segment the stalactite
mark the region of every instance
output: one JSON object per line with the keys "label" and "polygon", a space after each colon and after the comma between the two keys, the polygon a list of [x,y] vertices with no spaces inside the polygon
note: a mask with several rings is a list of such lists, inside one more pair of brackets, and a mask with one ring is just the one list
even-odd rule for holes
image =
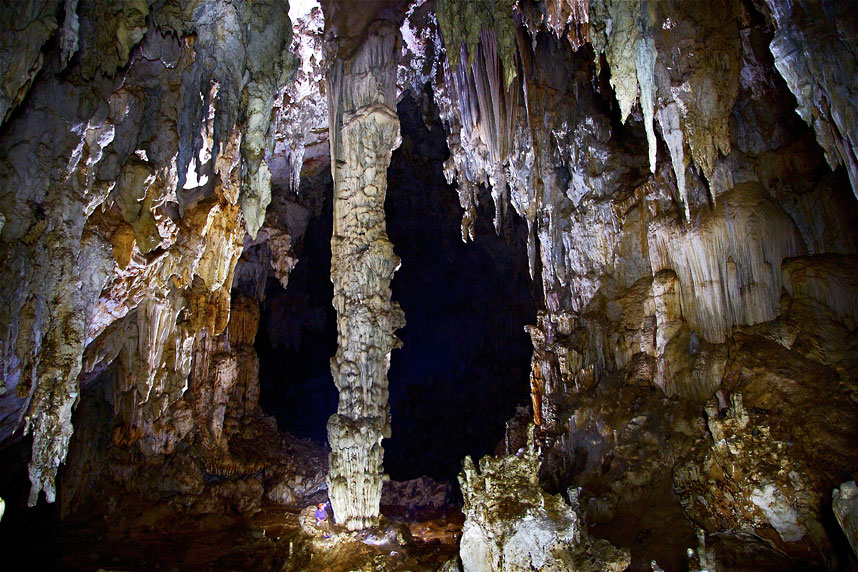
{"label": "stalactite", "polygon": [[540,4],[542,18],[547,28],[559,38],[565,33],[568,40],[575,51],[590,41],[590,23],[589,0],[543,0]]}
{"label": "stalactite", "polygon": [[650,170],[655,173],[657,145],[653,129],[654,103],[654,70],[657,54],[650,26],[649,2],[640,0],[615,2],[602,0],[592,3],[593,19],[599,23],[594,26],[599,33],[592,35],[594,48],[597,54],[604,51],[611,68],[611,84],[614,88],[620,107],[621,121],[626,121],[638,96],[640,86],[640,104],[643,112],[649,150]]}
{"label": "stalactite", "polygon": [[445,68],[448,86],[452,86],[451,93],[441,93],[442,106],[448,108],[447,117],[458,130],[458,144],[465,153],[453,153],[445,170],[448,181],[458,178],[460,203],[465,210],[462,227],[463,240],[473,238],[472,224],[475,217],[476,193],[480,184],[488,184],[491,188],[495,209],[494,225],[499,233],[509,202],[509,177],[505,169],[515,145],[518,122],[523,119],[519,111],[521,86],[519,81],[504,82],[504,77],[508,77],[508,66],[515,66],[516,58],[512,56],[510,62],[503,52],[502,39],[491,28],[483,27],[473,48],[476,54],[470,55],[465,44],[460,45],[461,60],[469,60],[469,65],[449,66]]}
{"label": "stalactite", "polygon": [[391,302],[390,280],[400,263],[386,234],[384,206],[387,185],[386,174],[392,151],[400,144],[399,123],[395,110],[397,57],[399,43],[398,30],[379,22],[350,61],[336,60],[327,74],[327,88],[330,118],[330,140],[335,194],[331,276],[334,284],[334,304],[338,317],[338,350],[331,363],[332,374],[339,393],[338,411],[328,420],[328,438],[331,446],[328,488],[336,521],[353,531],[377,524],[382,485],[385,477],[382,472],[382,439],[390,436],[390,427],[387,382],[390,353],[400,343],[393,332],[404,325],[404,316],[398,304]]}
{"label": "stalactite", "polygon": [[451,68],[455,71],[460,62],[459,46],[465,45],[466,49],[461,60],[471,66],[477,55],[477,49],[486,31],[491,31],[497,39],[497,51],[503,66],[505,82],[504,87],[508,88],[518,73],[515,63],[516,51],[516,34],[512,14],[514,1],[508,0],[470,0],[463,2],[452,0],[439,0],[436,4],[438,23],[448,48],[447,55]]}
{"label": "stalactite", "polygon": [[[292,32],[286,3],[268,0],[257,2],[203,2],[194,8],[194,23],[197,36],[193,44],[197,63],[182,78],[182,111],[178,122],[179,150],[177,164],[179,189],[184,187],[190,163],[194,162],[198,172],[201,166],[199,155],[204,143],[199,126],[205,125],[207,131],[211,120],[212,153],[216,159],[238,122],[241,135],[241,206],[249,234],[254,238],[264,220],[265,209],[270,201],[270,172],[263,158],[269,145],[268,135],[271,113],[277,93],[285,84],[295,64],[288,48],[291,42]],[[184,208],[187,199],[180,190],[178,197],[180,207]],[[215,112],[211,118],[205,113],[212,103]]]}
{"label": "stalactite", "polygon": [[855,25],[854,3],[831,0],[802,0],[791,2],[780,0],[766,0],[776,31],[770,47],[777,68],[798,101],[797,113],[814,129],[818,143],[825,151],[827,161],[832,168],[842,164],[846,167],[854,194],[858,197],[858,119],[855,109],[855,93],[858,88],[858,38]]}
{"label": "stalactite", "polygon": [[[272,174],[288,181],[290,189],[295,193],[299,192],[302,170],[309,159],[327,151],[327,123],[328,119],[327,102],[324,92],[324,71],[327,67],[324,45],[324,24],[322,10],[317,6],[293,20],[293,52],[299,56],[301,61],[294,81],[288,84],[282,94],[282,98],[276,105],[276,117],[272,129],[275,139],[274,147],[265,158],[271,167]],[[279,157],[285,158],[284,172],[277,169],[276,163]],[[306,151],[314,146],[321,151]]]}
{"label": "stalactite", "polygon": [[664,140],[668,148],[675,177],[677,190],[684,209],[686,219],[690,219],[690,207],[687,194],[685,151],[684,135],[681,126],[681,114],[677,102],[672,101],[657,110],[657,116]]}
{"label": "stalactite", "polygon": [[[187,381],[186,343],[205,327],[215,334],[227,327],[232,273],[241,250],[245,229],[255,233],[264,211],[264,152],[273,98],[286,80],[293,61],[283,50],[291,39],[286,2],[230,2],[195,0],[177,10],[141,0],[67,2],[62,30],[55,34],[58,50],[33,51],[55,28],[59,2],[21,3],[15,10],[3,9],[1,15],[21,33],[15,44],[27,43],[28,49],[0,57],[4,73],[0,111],[8,116],[0,138],[2,174],[9,191],[3,199],[2,284],[12,294],[0,310],[0,321],[6,334],[0,355],[6,388],[13,389],[23,411],[3,427],[3,432],[32,431],[31,504],[43,489],[52,502],[56,470],[65,457],[72,430],[71,413],[79,394],[79,373],[94,364],[126,354],[129,410],[151,410],[150,420],[181,396]],[[98,338],[108,330],[142,342],[142,348],[103,347]],[[28,112],[9,115],[8,111],[28,92]],[[85,368],[81,359],[88,345],[93,347]],[[140,338],[129,333],[140,325]]]}

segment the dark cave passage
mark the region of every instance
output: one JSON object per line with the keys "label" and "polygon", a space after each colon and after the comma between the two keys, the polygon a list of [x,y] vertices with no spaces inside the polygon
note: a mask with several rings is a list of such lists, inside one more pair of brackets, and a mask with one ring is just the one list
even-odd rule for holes
{"label": "dark cave passage", "polygon": [[[424,475],[454,481],[465,455],[479,457],[494,450],[503,437],[505,421],[515,414],[516,406],[529,403],[528,379],[532,347],[523,326],[535,322],[534,288],[528,275],[526,255],[526,225],[511,215],[500,238],[492,226],[492,205],[486,192],[477,222],[475,242],[463,244],[460,229],[461,211],[454,188],[447,185],[441,168],[447,152],[444,129],[434,112],[430,130],[425,125],[419,105],[407,96],[399,106],[403,144],[393,153],[386,206],[388,233],[403,264],[392,281],[393,297],[405,310],[407,324],[398,334],[404,345],[392,353],[389,383],[393,438],[385,440],[385,469],[394,480],[405,480]],[[280,428],[298,436],[326,444],[326,420],[336,410],[337,396],[328,364],[336,349],[336,316],[331,304],[332,286],[330,281],[331,181],[328,171],[302,184],[302,201],[315,201],[316,217],[311,219],[286,291],[273,278],[269,282],[256,343],[260,361],[261,404],[264,410],[277,418]]]}
{"label": "dark cave passage", "polygon": [[332,218],[331,181],[330,169],[325,168],[319,175],[302,181],[302,194],[300,199],[313,209],[298,255],[299,261],[290,274],[288,286],[285,290],[277,280],[269,278],[266,289],[266,298],[261,307],[260,322],[255,345],[259,358],[260,404],[266,413],[275,417],[281,430],[287,431],[297,437],[310,439],[319,443],[327,443],[326,425],[328,417],[336,411],[338,395],[330,370],[330,359],[337,349],[336,314],[332,305],[333,289],[330,278]]}
{"label": "dark cave passage", "polygon": [[403,262],[392,283],[393,297],[404,308],[407,324],[398,334],[404,346],[392,354],[389,374],[393,437],[385,442],[385,467],[393,479],[404,480],[424,475],[455,480],[465,455],[477,458],[492,452],[503,437],[505,422],[515,414],[516,406],[529,403],[529,376],[532,345],[523,327],[536,321],[532,283],[528,275],[525,222],[511,213],[502,238],[497,235],[492,225],[493,207],[487,192],[483,195],[473,243],[462,243],[460,227],[461,211],[454,188],[447,185],[441,168],[448,155],[443,127],[436,118],[427,130],[419,106],[409,97],[398,105],[403,144],[394,153],[388,175],[389,186],[386,204],[388,234]]}

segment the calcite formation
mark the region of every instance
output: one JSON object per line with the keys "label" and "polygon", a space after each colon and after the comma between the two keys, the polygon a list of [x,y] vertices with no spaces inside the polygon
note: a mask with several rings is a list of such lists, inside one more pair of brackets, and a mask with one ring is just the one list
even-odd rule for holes
{"label": "calcite formation", "polygon": [[[770,2],[752,7],[743,3],[631,2],[545,0],[511,7],[518,40],[502,48],[496,28],[503,16],[484,14],[482,1],[463,3],[451,14],[469,14],[464,20],[438,14],[448,58],[435,82],[435,99],[450,130],[446,175],[457,184],[463,211],[462,238],[471,237],[478,186],[491,185],[494,201],[506,200],[530,227],[531,274],[541,277],[545,308],[529,331],[534,347],[530,385],[538,439],[543,447],[542,477],[556,490],[578,480],[590,502],[584,504],[588,517],[623,530],[638,503],[654,502],[677,523],[671,542],[693,548],[696,527],[737,539],[751,531],[770,545],[772,559],[786,555],[829,568],[837,567],[828,535],[820,527],[827,495],[842,479],[833,470],[838,458],[855,462],[841,440],[857,420],[848,405],[856,387],[848,348],[854,348],[854,231],[846,229],[857,208],[844,191],[843,176],[825,166],[848,165],[850,124],[856,107],[843,96],[851,89],[854,39],[843,4]],[[741,393],[751,421],[716,438],[714,429],[738,410]],[[636,565],[645,567],[645,551],[668,567],[686,564],[662,559],[667,545],[653,542],[637,548]],[[796,94],[801,118],[812,126],[825,156],[808,144],[788,90]],[[730,560],[728,542],[707,543],[708,563]],[[786,416],[808,415],[808,431],[783,423]],[[817,426],[825,410],[837,411],[839,421]],[[785,397],[787,403],[776,407],[762,386]],[[715,409],[702,416],[704,404],[715,399]],[[494,77],[512,78],[509,90]],[[674,489],[678,500],[659,491]]]}
{"label": "calcite formation", "polygon": [[786,2],[779,0],[767,0],[770,18],[776,28],[770,47],[777,68],[796,98],[798,106],[796,111],[812,128],[830,166],[845,165],[853,190],[858,198],[858,158],[856,154],[856,140],[858,136],[858,119],[852,97],[856,90],[858,38],[854,16],[854,5],[826,0],[814,1]]}
{"label": "calcite formation", "polygon": [[[3,11],[1,16],[3,33],[0,42],[3,51],[0,60],[0,70],[2,70],[2,87],[0,87],[0,122],[5,122],[11,112],[25,96],[34,78],[44,64],[43,45],[57,28],[57,11],[60,4],[59,0],[48,2],[32,1],[18,2]],[[68,2],[66,10],[70,7],[73,15],[75,2]],[[69,26],[74,25],[69,20]]]}
{"label": "calcite formation", "polygon": [[295,80],[287,85],[275,105],[274,134],[274,146],[266,156],[266,160],[271,167],[272,177],[287,181],[291,191],[298,194],[303,168],[310,167],[329,151],[327,143],[328,125],[327,99],[325,95],[325,70],[327,66],[327,55],[325,49],[323,13],[319,6],[308,5],[308,11],[297,16],[293,24],[293,52],[300,57],[300,63],[295,76]]}
{"label": "calcite formation", "polygon": [[326,76],[330,124],[331,165],[334,182],[334,228],[331,243],[332,258],[331,277],[334,287],[334,306],[337,312],[338,348],[330,367],[339,393],[338,411],[328,420],[328,438],[331,448],[328,487],[336,522],[354,530],[377,525],[382,486],[385,476],[382,471],[382,439],[390,436],[387,378],[391,352],[399,343],[393,332],[404,325],[404,315],[398,304],[391,302],[390,280],[400,263],[386,234],[384,204],[387,187],[386,174],[392,151],[400,144],[399,121],[395,111],[398,29],[380,22],[349,61],[335,60]]}
{"label": "calcite formation", "polygon": [[539,453],[535,446],[532,425],[528,429],[527,445],[516,454],[498,458],[488,456],[481,459],[477,470],[470,457],[466,457],[459,479],[462,490],[466,518],[461,538],[460,555],[465,572],[521,572],[533,570],[552,571],[570,570],[619,572],[626,569],[630,562],[628,551],[616,549],[604,540],[590,540],[581,514],[578,510],[578,490],[569,488],[570,505],[559,495],[550,495],[541,490],[539,483]]}
{"label": "calcite formation", "polygon": [[[292,31],[283,2],[188,1],[166,7],[133,0],[120,2],[65,1],[63,22],[56,34],[59,50],[43,48],[58,26],[59,2],[24,2],[4,10],[3,94],[2,173],[6,190],[3,200],[2,279],[6,302],[0,316],[6,335],[2,351],[5,407],[13,410],[3,421],[4,439],[22,428],[33,433],[31,505],[42,489],[53,502],[55,474],[65,457],[73,430],[70,415],[79,398],[84,349],[88,350],[87,369],[103,368],[116,359],[121,365],[123,398],[115,403],[136,430],[147,430],[186,390],[194,339],[202,331],[222,333],[229,319],[229,289],[245,231],[255,234],[261,223],[269,190],[263,158],[273,101],[294,65],[287,51]],[[25,112],[9,115],[26,94],[28,104]]]}
{"label": "calcite formation", "polygon": [[[0,9],[0,373],[0,447],[31,432],[30,503],[56,497],[58,468],[68,458],[62,492],[63,515],[90,505],[117,508],[125,490],[187,510],[255,512],[263,500],[300,503],[328,487],[336,521],[357,530],[377,523],[383,477],[381,441],[390,434],[386,373],[405,316],[391,299],[390,282],[399,262],[385,229],[386,172],[400,135],[396,98],[409,89],[429,118],[432,98],[448,131],[445,175],[458,189],[464,241],[475,239],[480,194],[493,197],[495,230],[509,239],[513,214],[526,221],[530,273],[542,295],[537,320],[526,328],[533,344],[530,383],[535,442],[522,455],[467,463],[463,481],[468,519],[461,554],[467,570],[620,566],[709,569],[769,560],[772,567],[841,570],[853,564],[829,522],[832,506],[853,543],[858,387],[858,192],[855,4],[828,0],[686,2],[679,0],[372,0],[357,10],[346,0],[327,0],[302,14],[293,33],[286,2],[275,0],[21,0]],[[329,422],[330,472],[312,448],[285,438],[259,409],[258,361],[252,345],[268,283],[288,286],[314,206],[301,193],[301,179],[312,180],[329,162],[335,186],[331,273],[339,339],[331,367],[340,402]],[[598,543],[585,540],[584,517],[632,553],[603,559]],[[519,417],[503,445],[512,454],[521,442]],[[565,492],[576,508],[539,487]]]}

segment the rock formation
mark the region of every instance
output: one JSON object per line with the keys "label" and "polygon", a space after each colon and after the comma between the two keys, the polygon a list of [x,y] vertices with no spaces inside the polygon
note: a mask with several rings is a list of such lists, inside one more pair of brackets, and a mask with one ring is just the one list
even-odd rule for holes
{"label": "rock formation", "polygon": [[391,352],[399,343],[393,332],[404,325],[404,315],[398,305],[390,300],[390,282],[399,263],[385,229],[384,201],[387,188],[387,171],[392,151],[400,144],[399,121],[395,111],[397,50],[399,46],[398,29],[382,24],[372,31],[350,60],[335,59],[328,73],[327,86],[330,126],[331,161],[334,183],[334,221],[331,274],[334,285],[334,304],[338,317],[338,350],[330,365],[339,394],[338,411],[328,420],[328,438],[331,448],[328,487],[336,522],[354,531],[377,524],[383,480],[381,440],[390,435],[387,377]]}
{"label": "rock formation", "polygon": [[858,555],[858,488],[853,480],[842,484],[838,489],[833,490],[833,503],[834,513],[838,522],[845,532],[853,551]]}
{"label": "rock formation", "polygon": [[479,471],[467,456],[460,477],[466,518],[461,541],[460,556],[466,572],[522,572],[531,570],[558,571],[562,570],[619,572],[627,568],[630,560],[628,551],[618,550],[603,540],[589,539],[582,515],[578,511],[578,491],[571,487],[569,491],[571,506],[559,495],[550,495],[541,490],[539,483],[539,453],[535,446],[532,425],[528,429],[527,446],[514,455],[497,458],[487,456],[480,460]]}
{"label": "rock formation", "polygon": [[[531,383],[537,438],[543,448],[542,476],[553,491],[580,484],[587,518],[616,528],[612,539],[628,539],[652,526],[643,519],[634,533],[626,524],[644,502],[659,504],[663,520],[678,519],[671,541],[693,547],[696,526],[734,539],[751,533],[771,547],[773,560],[785,555],[831,568],[839,567],[828,548],[833,539],[819,527],[831,488],[842,481],[835,468],[839,461],[855,470],[855,458],[842,437],[855,432],[853,360],[846,348],[854,347],[853,276],[855,204],[845,196],[842,173],[829,171],[793,116],[788,88],[798,94],[800,116],[812,125],[832,167],[847,155],[850,110],[839,110],[852,76],[839,78],[856,61],[847,39],[831,51],[807,45],[847,27],[840,19],[855,7],[769,3],[753,9],[734,1],[708,5],[673,2],[567,2],[549,0],[508,6],[496,2],[438,3],[439,24],[449,58],[433,92],[450,130],[447,178],[457,183],[463,210],[463,238],[469,237],[478,185],[491,185],[499,223],[507,201],[529,223],[531,272],[541,278],[545,308],[529,331],[534,345]],[[645,552],[672,568],[658,553],[666,548],[653,543],[633,551],[634,566],[646,566]],[[720,563],[735,546],[723,541],[706,548]],[[717,427],[747,414],[742,430],[731,421],[724,432]],[[799,414],[807,430],[787,423]],[[826,425],[823,408],[839,419]],[[513,27],[506,25],[502,10],[512,14]]]}
{"label": "rock formation", "polygon": [[21,428],[33,433],[31,505],[42,489],[52,502],[56,470],[65,458],[72,432],[71,413],[78,398],[84,348],[89,348],[88,368],[122,355],[125,401],[116,408],[135,413],[134,428],[152,423],[186,391],[194,337],[206,327],[211,334],[223,332],[229,317],[229,287],[246,228],[253,235],[260,226],[269,191],[262,159],[272,101],[292,66],[286,51],[292,33],[283,3],[190,2],[152,11],[146,2],[66,2],[59,51],[42,48],[55,25],[56,3],[22,3],[3,13],[16,22],[6,40],[31,47],[6,62],[4,116],[20,101],[40,66],[42,79],[30,88],[27,108],[6,122],[2,135],[4,180],[8,191],[3,202],[3,291],[8,293],[1,317],[6,335],[3,349],[4,399],[14,413],[4,416],[3,439]]}
{"label": "rock formation", "polygon": [[[59,501],[64,518],[96,505],[113,519],[138,498],[186,512],[255,514],[267,503],[298,504],[330,494],[335,521],[353,531],[378,524],[383,475],[381,441],[391,435],[387,374],[404,316],[390,292],[399,261],[386,231],[387,168],[408,122],[446,129],[446,145],[430,153],[454,189],[432,182],[433,193],[457,193],[464,241],[478,240],[482,196],[491,197],[491,220],[500,240],[514,246],[525,241],[540,312],[527,329],[533,348],[529,379],[531,413],[521,408],[499,450],[508,456],[466,464],[462,485],[468,518],[460,556],[468,570],[619,566],[666,569],[854,569],[854,482],[858,472],[858,206],[857,7],[852,0],[718,0],[367,0],[358,11],[347,0],[324,0],[292,21],[282,0],[20,0],[0,8],[0,410],[0,452],[28,446],[30,492],[23,501],[4,491],[7,525],[21,502]],[[331,277],[339,346],[330,364],[340,403],[328,422],[329,468],[318,448],[281,433],[260,407],[259,360],[254,346],[259,323],[297,335],[302,325],[282,323],[266,296],[276,287],[283,298],[305,251],[306,229],[333,201]],[[400,123],[396,104],[409,92],[413,117]],[[529,415],[535,443],[515,456]],[[630,551],[622,559],[587,534]],[[491,410],[494,396],[471,406]]]}

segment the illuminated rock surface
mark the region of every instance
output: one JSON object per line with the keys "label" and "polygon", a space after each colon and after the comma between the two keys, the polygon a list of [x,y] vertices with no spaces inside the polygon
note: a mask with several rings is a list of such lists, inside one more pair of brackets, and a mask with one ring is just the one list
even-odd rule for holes
{"label": "illuminated rock surface", "polygon": [[390,301],[390,281],[400,262],[386,233],[384,205],[387,187],[386,173],[392,151],[400,144],[399,121],[395,113],[396,49],[398,42],[398,30],[383,25],[370,34],[350,61],[335,60],[328,73],[327,86],[329,101],[331,151],[334,185],[334,219],[331,276],[334,287],[334,304],[338,318],[338,350],[331,363],[333,378],[339,392],[338,411],[328,420],[328,438],[331,448],[328,487],[336,522],[353,531],[378,524],[383,475],[381,439],[390,436],[387,378],[391,350],[400,344],[393,332],[404,325],[404,315],[398,304]]}
{"label": "illuminated rock surface", "polygon": [[466,457],[460,478],[466,518],[462,533],[460,554],[465,572],[507,571],[512,572],[533,570],[556,571],[566,570],[619,572],[626,569],[630,560],[628,551],[618,550],[603,540],[592,541],[587,535],[586,526],[578,510],[578,493],[574,488],[569,491],[571,506],[559,495],[550,495],[541,490],[538,477],[539,465],[538,452],[535,448],[532,425],[528,430],[527,446],[515,455],[500,458],[484,457],[476,469],[470,457]]}
{"label": "illuminated rock surface", "polygon": [[[3,542],[50,567],[205,568],[220,559],[233,569],[412,569],[592,569],[608,543],[630,558],[629,569],[786,570],[856,570],[853,485],[858,473],[858,192],[856,68],[858,8],[853,1],[509,0],[390,0],[299,2],[272,0],[21,0],[0,7],[0,445]],[[431,191],[459,201],[462,239],[500,265],[472,258],[475,273],[502,272],[484,284],[517,283],[517,252],[526,250],[538,314],[531,321],[472,331],[457,316],[475,307],[502,320],[524,315],[525,303],[465,290],[448,248],[424,248],[408,284],[421,272],[445,272],[423,286],[460,296],[456,310],[429,315],[435,353],[397,365],[395,331],[406,323],[390,285],[418,227],[402,217],[446,221],[446,203],[426,198]],[[437,511],[410,543],[387,545],[401,527],[380,514],[386,448],[393,451],[397,423],[432,433],[419,447],[450,447],[463,415],[508,432],[482,471],[466,464],[464,537],[456,547],[463,516],[441,508],[446,486],[423,481],[388,485],[389,517],[407,521]],[[325,378],[339,405],[316,400],[311,414],[329,420],[328,449],[282,432],[287,422],[261,393],[299,387],[299,373],[276,361],[278,350],[304,339],[323,347]],[[531,372],[484,367],[481,354],[513,343],[526,324]],[[338,540],[327,546],[299,526],[300,510],[330,497]],[[156,558],[158,542],[183,529],[225,545],[196,559],[177,547]],[[424,384],[391,420],[387,374],[391,362]],[[434,366],[448,355],[461,362],[455,387],[433,384]],[[336,314],[329,346],[319,299],[331,280]],[[321,280],[300,266],[330,244],[333,257]],[[407,200],[409,214],[384,212],[389,180]],[[493,390],[467,389],[470,374],[482,368],[498,378]],[[400,139],[414,141],[400,155],[424,172],[389,166]],[[522,430],[532,420],[538,456]],[[385,225],[399,224],[396,253]],[[493,225],[497,243],[481,243]]]}

